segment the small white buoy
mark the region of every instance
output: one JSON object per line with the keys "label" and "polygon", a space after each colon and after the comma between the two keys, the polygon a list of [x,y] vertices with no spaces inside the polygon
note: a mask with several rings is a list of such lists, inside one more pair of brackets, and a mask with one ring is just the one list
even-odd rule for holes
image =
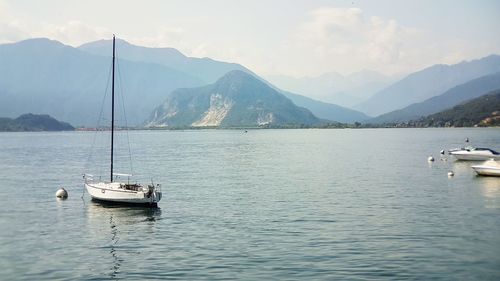
{"label": "small white buoy", "polygon": [[445,153],[445,150],[441,150],[440,153],[442,155],[446,154]]}
{"label": "small white buoy", "polygon": [[429,156],[428,158],[428,162],[433,162],[435,160],[433,156]]}
{"label": "small white buoy", "polygon": [[55,192],[57,193],[55,194],[57,198],[59,198],[66,199],[68,196],[68,192],[63,188],[61,188]]}
{"label": "small white buoy", "polygon": [[449,171],[447,175],[449,176],[447,177],[453,177],[454,176],[454,172],[453,171]]}

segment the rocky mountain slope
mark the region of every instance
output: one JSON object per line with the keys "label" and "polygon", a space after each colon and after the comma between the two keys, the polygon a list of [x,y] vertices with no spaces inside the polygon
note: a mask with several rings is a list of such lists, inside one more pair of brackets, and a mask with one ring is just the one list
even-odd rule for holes
{"label": "rocky mountain slope", "polygon": [[312,125],[321,123],[321,120],[316,117],[308,110],[297,106],[283,95],[252,75],[242,71],[235,70],[228,73],[213,84],[204,87],[179,89],[171,93],[167,98],[164,103],[154,110],[146,124],[148,126],[173,127],[236,127],[257,126]]}

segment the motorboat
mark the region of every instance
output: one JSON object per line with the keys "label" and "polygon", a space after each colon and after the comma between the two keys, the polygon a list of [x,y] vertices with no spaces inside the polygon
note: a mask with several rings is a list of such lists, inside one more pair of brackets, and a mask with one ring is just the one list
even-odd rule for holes
{"label": "motorboat", "polygon": [[499,162],[492,159],[489,160],[480,165],[475,165],[470,167],[479,175],[486,176],[500,176],[500,164]]}
{"label": "motorboat", "polygon": [[489,159],[493,159],[496,160],[500,159],[500,153],[494,150],[488,148],[466,147],[465,148],[455,149],[449,150],[449,154],[453,156],[458,160],[475,161],[485,161]]}
{"label": "motorboat", "polygon": [[[84,185],[87,191],[93,200],[107,203],[122,204],[126,204],[130,205],[156,207],[162,196],[161,188],[159,184],[154,184],[152,181],[151,184],[144,185],[130,181],[131,174],[114,173],[114,147],[115,119],[115,36],[113,36],[112,74],[111,85],[112,83],[111,108],[111,127],[110,150],[110,170],[109,181],[101,180],[101,177],[95,181],[93,176],[89,174],[84,174]],[[123,178],[127,178],[126,182]]]}

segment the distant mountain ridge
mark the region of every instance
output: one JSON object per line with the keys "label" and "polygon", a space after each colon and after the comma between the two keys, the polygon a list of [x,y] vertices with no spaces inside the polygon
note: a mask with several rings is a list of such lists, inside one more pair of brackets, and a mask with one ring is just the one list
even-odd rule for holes
{"label": "distant mountain ridge", "polygon": [[[187,57],[176,49],[172,48],[156,48],[144,47],[131,44],[123,40],[116,39],[117,50],[117,54],[120,58],[132,61],[150,63],[160,64],[184,73],[194,76],[202,81],[206,84],[212,83],[231,70],[239,70],[252,73],[250,70],[239,64],[235,63],[230,63],[218,61],[208,58],[201,58]],[[112,40],[100,40],[81,45],[78,49],[85,51],[92,54],[111,57],[110,48]]]}
{"label": "distant mountain ridge", "polygon": [[452,126],[456,127],[473,126],[500,126],[500,89],[458,105],[457,105],[450,109],[445,110],[435,114],[430,115],[420,120],[416,121],[422,125],[427,126]]}
{"label": "distant mountain ridge", "polygon": [[188,89],[179,89],[171,93],[162,105],[155,109],[146,123],[148,126],[171,127],[234,127],[257,126],[290,125],[312,125],[321,123],[321,121],[305,108],[298,107],[291,101],[280,93],[252,75],[242,71],[234,70],[221,77],[216,83],[201,87]]}
{"label": "distant mountain ridge", "polygon": [[431,98],[419,103],[412,104],[402,109],[383,114],[372,119],[366,120],[367,123],[380,123],[403,122],[416,119],[450,108],[463,102],[484,95],[493,90],[500,89],[500,72],[474,79],[463,84],[454,87],[442,94]]}
{"label": "distant mountain ridge", "polygon": [[48,115],[37,115],[29,113],[30,114],[24,114],[14,119],[8,118],[0,118],[0,131],[70,131],[74,130],[74,127],[67,123],[59,121],[55,119]]}
{"label": "distant mountain ridge", "polygon": [[[75,48],[47,38],[36,38],[8,44],[0,44],[0,110],[6,117],[15,117],[25,112],[46,113],[79,126],[95,127],[103,101],[104,91],[109,88],[109,79],[112,45],[110,40],[97,41]],[[188,58],[173,48],[148,48],[132,45],[122,40],[118,40],[117,55],[117,94],[119,98],[123,96],[128,125],[133,126],[141,124],[148,118],[151,111],[161,103],[170,92],[176,89],[198,87],[207,84],[204,79],[211,80],[218,75],[222,76],[234,68],[251,74],[260,79],[256,74],[238,64],[219,62],[208,59]],[[361,119],[365,119],[363,114],[337,106],[290,94],[289,96],[300,106],[309,108],[323,118],[341,122]],[[109,116],[109,102],[105,100],[102,115]],[[142,59],[150,62],[138,61]],[[192,70],[192,73],[183,72]]]}
{"label": "distant mountain ridge", "polygon": [[475,60],[467,61],[452,65],[435,65],[409,75],[397,82],[378,92],[366,101],[353,108],[372,116],[380,115],[385,113],[403,108],[414,103],[420,102],[443,93],[451,88],[482,76],[492,74],[500,71],[500,56],[496,55],[490,55],[490,56]]}
{"label": "distant mountain ridge", "polygon": [[300,95],[285,91],[281,91],[285,96],[298,106],[306,108],[312,112],[316,116],[322,119],[338,122],[345,123],[352,123],[357,122],[364,121],[370,118],[370,117],[361,112],[344,107],[329,103],[319,101]]}
{"label": "distant mountain ridge", "polygon": [[373,94],[387,86],[394,81],[394,77],[389,77],[375,71],[363,70],[346,76],[333,72],[328,73],[315,77],[304,77],[298,78],[282,75],[270,75],[265,77],[270,82],[283,89],[320,100],[324,102],[331,103],[347,107],[351,107],[367,99]]}
{"label": "distant mountain ridge", "polygon": [[[66,120],[75,125],[96,126],[105,90],[109,88],[109,82],[111,63],[111,59],[101,56],[93,55],[83,51],[52,40],[42,38],[25,40],[16,43],[0,45],[0,112],[7,117],[13,117],[25,112],[42,113],[47,113],[58,119]],[[160,103],[168,92],[181,87],[191,87],[203,85],[202,81],[193,76],[162,65],[129,61],[118,58],[117,63],[117,96],[124,91],[126,100],[125,105],[129,125],[137,125],[144,121],[152,109]],[[109,113],[107,105],[103,113]],[[111,45],[108,50],[111,54]]]}

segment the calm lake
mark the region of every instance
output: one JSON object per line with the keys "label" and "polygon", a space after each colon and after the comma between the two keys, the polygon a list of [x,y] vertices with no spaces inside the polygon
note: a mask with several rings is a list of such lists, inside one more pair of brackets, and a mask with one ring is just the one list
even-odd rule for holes
{"label": "calm lake", "polygon": [[[446,161],[440,159],[439,150],[465,146],[464,139],[468,137],[473,145],[500,150],[500,128],[470,128],[466,129],[425,129],[249,130],[247,134],[239,130],[162,131],[130,131],[129,135],[134,173],[147,182],[153,180],[162,184],[163,197],[158,209],[108,207],[92,202],[87,194],[83,194],[82,174],[90,170],[101,170],[105,176],[106,158],[99,160],[97,156],[109,153],[106,149],[92,149],[96,134],[92,132],[32,133],[0,133],[0,280],[92,280],[115,279],[140,280],[166,279],[207,280],[233,279],[254,280],[389,280],[415,279],[470,280],[500,280],[500,178],[476,177],[468,162],[457,162],[445,155]],[[54,194],[59,187],[64,187],[70,192],[67,201],[57,201]],[[435,155],[435,163],[427,163],[428,155]],[[449,170],[456,172],[454,178],[446,176]]]}

